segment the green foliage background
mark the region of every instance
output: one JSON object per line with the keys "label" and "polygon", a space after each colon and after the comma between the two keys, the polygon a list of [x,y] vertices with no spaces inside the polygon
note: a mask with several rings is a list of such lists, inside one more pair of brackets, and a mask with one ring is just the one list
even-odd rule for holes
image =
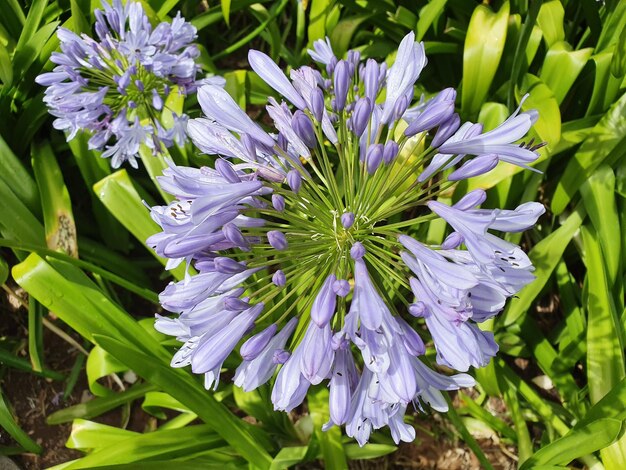
{"label": "green foliage background", "polygon": [[[247,0],[142,0],[153,22],[165,21],[179,10],[198,28],[203,72],[225,75],[228,90],[242,106],[262,105],[270,91],[247,67],[245,53],[250,46],[263,50],[289,68],[307,63],[306,49],[315,40],[329,35],[338,56],[355,47],[365,56],[392,61],[398,42],[411,29],[425,44],[429,62],[415,92],[429,95],[448,85],[459,89],[458,109],[463,119],[477,120],[490,130],[505,119],[526,92],[531,94],[522,109],[538,108],[541,117],[531,132],[536,140],[548,142],[537,165],[540,175],[504,163],[488,174],[459,184],[449,198],[478,187],[488,189],[487,207],[513,208],[523,201],[540,200],[549,209],[536,228],[524,234],[509,234],[510,240],[524,245],[535,265],[537,279],[510,302],[504,313],[485,326],[493,330],[502,351],[489,367],[474,372],[480,384],[472,397],[459,392],[460,405],[445,416],[485,468],[493,468],[471,434],[477,427],[497,434],[504,443],[516,446],[520,468],[563,468],[573,462],[595,469],[626,469],[626,387],[624,362],[626,217],[626,2],[585,0],[517,0],[480,3],[467,0],[347,0],[269,1]],[[49,425],[74,422],[67,446],[85,452],[85,457],[54,468],[202,469],[207,468],[279,468],[323,458],[327,468],[345,468],[350,460],[375,458],[396,451],[390,437],[381,431],[362,449],[335,429],[323,434],[319,429],[328,416],[326,387],[313,388],[308,400],[308,413],[294,423],[288,415],[272,411],[267,387],[248,394],[227,383],[209,394],[189,371],[169,368],[173,342],[153,330],[151,315],[158,308],[157,293],[163,284],[161,263],[143,243],[157,229],[141,201],[156,202],[166,197],[152,183],[164,166],[163,159],[146,156],[143,169],[111,171],[109,163],[88,150],[84,136],[69,143],[53,128],[34,77],[52,68],[49,55],[59,47],[54,30],[60,25],[89,34],[99,0],[1,0],[0,7],[0,231],[0,281],[7,292],[19,285],[27,292],[28,345],[8,336],[0,338],[0,368],[13,368],[64,382],[68,395],[84,368],[94,400],[50,414]],[[155,431],[139,433],[90,421],[104,412],[135,402],[162,421]],[[46,368],[42,329],[49,328],[82,351],[68,376]],[[0,448],[0,453],[40,452],[41,448],[19,426],[6,398],[0,398],[0,424],[16,441],[13,447]],[[132,370],[142,379],[123,391],[106,387],[99,379]],[[211,162],[188,147],[171,151],[176,162],[197,165]],[[485,406],[489,397],[500,397],[507,405],[506,421],[491,414]],[[424,234],[433,244],[442,241],[446,227],[435,221]],[[514,358],[526,358],[541,382],[515,367]],[[67,334],[71,329],[85,339],[85,349]],[[256,418],[255,426],[240,418],[243,414]],[[17,354],[26,348],[28,361]]]}

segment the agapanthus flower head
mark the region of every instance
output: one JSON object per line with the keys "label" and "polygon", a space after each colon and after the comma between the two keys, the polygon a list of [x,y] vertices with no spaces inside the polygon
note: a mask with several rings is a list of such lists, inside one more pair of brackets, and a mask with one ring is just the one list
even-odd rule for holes
{"label": "agapanthus flower head", "polygon": [[64,28],[58,30],[61,52],[54,52],[50,60],[57,65],[53,71],[39,75],[35,80],[46,88],[44,101],[55,118],[54,127],[67,132],[69,141],[80,131],[88,131],[91,135],[88,147],[103,151],[102,156],[111,159],[111,165],[116,168],[126,161],[137,168],[136,158],[141,145],[145,145],[154,152],[161,152],[162,146],[169,147],[175,142],[181,145],[186,139],[185,131],[187,116],[170,112],[171,125],[165,126],[161,119],[165,104],[172,93],[188,94],[195,91],[198,66],[195,61],[200,52],[193,43],[197,30],[178,14],[171,22],[162,22],[153,28],[140,2],[115,0],[110,4],[102,0],[103,10],[95,10],[95,39],[85,34],[78,35]]}
{"label": "agapanthus flower head", "polygon": [[[427,62],[422,44],[415,42],[412,32],[403,39],[395,63],[389,68],[371,59],[360,65],[360,55],[351,50],[345,60],[334,56],[329,41],[316,42],[310,55],[324,67],[322,72],[307,66],[291,71],[290,80],[269,57],[258,51],[250,51],[251,68],[288,101],[268,100],[268,112],[276,127],[270,134],[243,112],[223,89],[208,84],[199,90],[199,102],[207,117],[189,121],[188,134],[202,152],[220,155],[213,168],[194,169],[172,165],[161,179],[162,188],[178,198],[168,206],[152,207],[152,215],[163,231],[147,240],[159,255],[170,259],[170,267],[182,262],[194,264],[198,273],[168,286],[160,297],[163,308],[179,315],[174,318],[157,316],[156,328],[185,342],[171,363],[176,367],[190,365],[195,373],[204,373],[206,387],[216,386],[221,364],[239,342],[242,361],[235,374],[235,384],[250,391],[275,377],[271,397],[275,409],[289,411],[301,404],[310,386],[327,381],[330,388],[330,420],[325,427],[342,425],[362,446],[373,430],[388,426],[395,441],[414,439],[415,431],[403,421],[406,407],[448,409],[441,392],[475,384],[468,374],[445,375],[432,369],[425,359],[424,333],[430,332],[438,364],[463,372],[486,365],[498,350],[492,334],[477,325],[501,311],[507,300],[533,279],[531,262],[519,247],[498,237],[501,232],[518,232],[533,226],[544,210],[542,204],[528,202],[513,210],[479,208],[487,196],[483,190],[471,191],[452,205],[437,198],[461,179],[487,172],[500,160],[526,167],[538,157],[535,147],[517,144],[537,118],[536,112],[516,112],[497,129],[483,133],[481,124],[463,123],[454,111],[456,92],[449,88],[411,107],[415,83]],[[440,245],[427,244],[416,235],[420,225],[440,217],[451,229]]]}

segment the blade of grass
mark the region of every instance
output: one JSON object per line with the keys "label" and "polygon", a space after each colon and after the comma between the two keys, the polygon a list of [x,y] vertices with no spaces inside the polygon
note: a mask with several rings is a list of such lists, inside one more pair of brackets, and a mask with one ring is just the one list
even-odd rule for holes
{"label": "blade of grass", "polygon": [[61,171],[51,147],[47,141],[31,145],[32,163],[42,202],[46,242],[51,250],[60,250],[74,257],[78,257],[78,250],[76,236],[76,230],[69,193],[65,184]]}
{"label": "blade of grass", "polygon": [[49,415],[46,420],[47,424],[54,425],[70,422],[75,419],[90,419],[101,415],[124,404],[140,398],[147,393],[157,389],[154,385],[147,383],[137,384],[122,392],[104,397],[95,398],[86,402],[75,405],[55,412]]}
{"label": "blade of grass", "polygon": [[17,424],[10,411],[3,393],[0,390],[0,426],[22,447],[28,452],[37,453],[41,453],[42,448],[33,441]]}
{"label": "blade of grass", "polygon": [[[147,238],[160,230],[159,226],[151,219],[148,209],[142,204],[142,199],[129,176],[125,170],[121,170],[109,176],[94,185],[94,190],[100,200],[116,219],[133,234],[144,247]],[[185,272],[184,263],[171,271],[175,278],[180,279],[184,278]],[[166,265],[166,259],[157,256],[150,248],[150,253],[158,259],[162,264]]]}

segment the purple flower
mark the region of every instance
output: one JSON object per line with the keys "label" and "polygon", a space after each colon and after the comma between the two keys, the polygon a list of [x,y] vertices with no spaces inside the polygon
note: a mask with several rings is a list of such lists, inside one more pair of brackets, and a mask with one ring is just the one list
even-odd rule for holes
{"label": "purple flower", "polygon": [[387,75],[387,93],[382,113],[381,122],[385,124],[389,124],[393,112],[397,102],[408,94],[412,94],[414,85],[427,61],[425,56],[423,43],[416,43],[414,39],[414,34],[412,31],[401,41],[395,61]]}
{"label": "purple flower", "polygon": [[332,273],[325,280],[311,307],[311,320],[321,328],[328,324],[335,312],[336,302],[336,295],[333,290],[333,286],[336,280],[336,276]]}
{"label": "purple flower", "polygon": [[355,214],[351,212],[347,212],[341,215],[341,222],[342,226],[346,229],[350,229],[354,223],[355,219]]}
{"label": "purple flower", "polygon": [[308,48],[308,52],[312,59],[316,61],[325,65],[329,64],[334,60],[336,61],[329,38],[325,38],[325,40],[320,39],[316,40],[313,44],[313,50],[309,49]]}
{"label": "purple flower", "polygon": [[[268,98],[267,112],[275,130],[269,131],[249,117],[222,88],[208,83],[199,89],[199,101],[206,117],[191,119],[187,125],[189,135],[202,152],[216,156],[214,168],[195,169],[171,165],[160,180],[162,188],[176,197],[172,204],[152,208],[152,216],[162,229],[147,242],[168,261],[168,269],[182,262],[195,268],[184,280],[167,286],[160,296],[161,305],[176,316],[157,315],[156,328],[183,343],[171,363],[204,374],[205,386],[216,387],[223,362],[240,341],[241,362],[235,372],[234,383],[248,392],[269,381],[277,373],[270,397],[275,409],[289,411],[303,403],[309,387],[328,380],[330,420],[323,427],[345,426],[345,432],[363,446],[372,432],[388,425],[395,443],[414,440],[416,431],[403,420],[407,407],[447,411],[447,403],[442,392],[475,385],[469,374],[443,375],[431,370],[419,357],[426,353],[425,339],[433,340],[437,363],[461,371],[486,365],[499,350],[492,333],[480,329],[478,324],[498,314],[509,299],[533,279],[531,262],[519,247],[496,236],[501,232],[518,232],[533,227],[544,210],[541,204],[527,202],[512,210],[489,208],[485,190],[472,190],[450,206],[442,201],[450,187],[439,183],[483,174],[500,161],[529,160],[539,147],[517,143],[535,119],[535,112],[516,113],[497,129],[483,134],[481,125],[462,121],[454,111],[455,90],[447,89],[411,107],[415,83],[427,60],[412,32],[403,39],[392,69],[369,58],[363,65],[358,52],[350,50],[343,61],[335,58],[328,40],[315,42],[312,56],[327,68],[324,72],[305,66],[285,74],[268,56],[253,50],[248,57],[257,74],[286,99]],[[428,245],[418,238],[436,217],[448,222],[449,232],[441,245]],[[148,55],[150,43],[137,36],[138,55]],[[99,96],[85,96],[98,110]],[[120,77],[116,85],[133,86]]]}
{"label": "purple flower", "polygon": [[196,39],[196,29],[179,15],[169,23],[163,22],[153,29],[140,3],[130,1],[124,5],[118,0],[114,0],[112,5],[102,0],[103,10],[95,10],[95,30],[99,42],[86,35],[79,36],[64,28],[57,30],[61,51],[52,54],[51,61],[57,65],[52,71],[38,76],[35,81],[46,88],[44,100],[51,114],[56,117],[53,127],[67,132],[67,141],[73,139],[78,131],[86,131],[91,134],[89,145],[91,149],[103,150],[102,157],[111,159],[111,164],[115,169],[127,161],[136,169],[139,147],[144,144],[154,152],[160,152],[162,146],[183,145],[186,140],[186,115],[173,115],[174,126],[166,130],[158,117],[166,100],[176,87],[184,94],[194,93],[195,89],[195,78],[199,69],[194,60],[200,55],[197,47],[191,43]]}
{"label": "purple flower", "polygon": [[297,324],[297,319],[293,318],[287,323],[279,333],[274,335],[276,328],[275,323],[263,331],[263,337],[259,340],[253,346],[249,346],[246,351],[254,349],[254,356],[244,356],[243,350],[246,343],[242,346],[242,356],[244,360],[235,372],[234,384],[242,388],[247,392],[255,389],[267,382],[273,374],[278,364],[272,359],[277,352],[286,352],[282,349],[291,335]]}
{"label": "purple flower", "polygon": [[306,105],[303,99],[274,61],[265,54],[259,51],[254,50],[250,50],[248,56],[249,63],[252,68],[264,81],[294,104],[298,109],[304,109]]}

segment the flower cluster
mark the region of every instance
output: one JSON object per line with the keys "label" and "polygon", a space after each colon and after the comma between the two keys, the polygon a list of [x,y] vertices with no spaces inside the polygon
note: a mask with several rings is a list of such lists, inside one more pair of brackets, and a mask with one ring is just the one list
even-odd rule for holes
{"label": "flower cluster", "polygon": [[[277,131],[271,135],[251,119],[222,88],[208,85],[198,89],[198,99],[206,118],[189,120],[187,132],[200,151],[217,157],[214,167],[197,169],[171,165],[160,180],[163,189],[177,197],[171,205],[152,208],[152,215],[163,231],[147,240],[149,245],[169,260],[169,268],[184,262],[195,268],[184,281],[169,284],[159,297],[164,308],[179,315],[173,318],[157,315],[156,328],[184,343],[171,362],[173,367],[191,366],[193,373],[204,374],[206,388],[216,387],[223,362],[239,344],[242,361],[234,375],[235,384],[248,392],[269,381],[277,371],[271,398],[275,409],[289,411],[301,404],[309,387],[329,379],[330,419],[326,426],[342,426],[363,446],[372,431],[388,425],[396,442],[414,440],[414,429],[403,421],[407,406],[448,409],[441,392],[474,385],[472,377],[462,373],[450,376],[432,370],[422,358],[426,349],[418,330],[428,330],[435,345],[437,363],[462,372],[486,365],[498,350],[492,334],[477,325],[501,311],[507,300],[533,279],[531,262],[519,247],[500,238],[495,233],[523,231],[534,225],[545,209],[539,203],[525,203],[513,210],[479,209],[486,192],[473,190],[451,206],[436,199],[460,180],[488,172],[501,160],[525,167],[537,159],[537,146],[517,144],[535,122],[538,113],[517,111],[496,129],[484,133],[481,124],[462,123],[455,111],[455,90],[447,89],[411,108],[415,83],[427,61],[422,46],[410,33],[401,42],[395,62],[390,68],[372,59],[362,62],[357,51],[350,51],[345,59],[336,58],[329,42],[318,41],[310,54],[327,73],[305,66],[290,72],[291,81],[268,56],[252,49],[248,59],[254,71],[288,102],[279,102],[270,96],[267,111]],[[416,239],[421,227],[439,216],[452,228],[441,245],[428,245]]]}
{"label": "flower cluster", "polygon": [[36,82],[47,87],[44,100],[55,120],[54,128],[68,132],[68,141],[74,138],[79,129],[91,131],[89,149],[103,150],[102,157],[111,158],[111,165],[117,169],[125,160],[137,168],[136,156],[142,143],[155,152],[160,152],[162,145],[169,148],[175,141],[181,146],[185,140],[186,115],[172,113],[172,124],[165,129],[161,120],[164,104],[171,93],[195,92],[198,67],[194,60],[200,53],[192,42],[196,37],[196,29],[178,14],[171,23],[162,22],[153,29],[140,3],[114,0],[112,5],[102,0],[103,10],[95,10],[95,30],[98,41],[84,34],[80,36],[64,28],[59,28],[57,34],[60,41],[61,52],[54,52],[50,60],[57,65],[52,71],[37,77]]}

